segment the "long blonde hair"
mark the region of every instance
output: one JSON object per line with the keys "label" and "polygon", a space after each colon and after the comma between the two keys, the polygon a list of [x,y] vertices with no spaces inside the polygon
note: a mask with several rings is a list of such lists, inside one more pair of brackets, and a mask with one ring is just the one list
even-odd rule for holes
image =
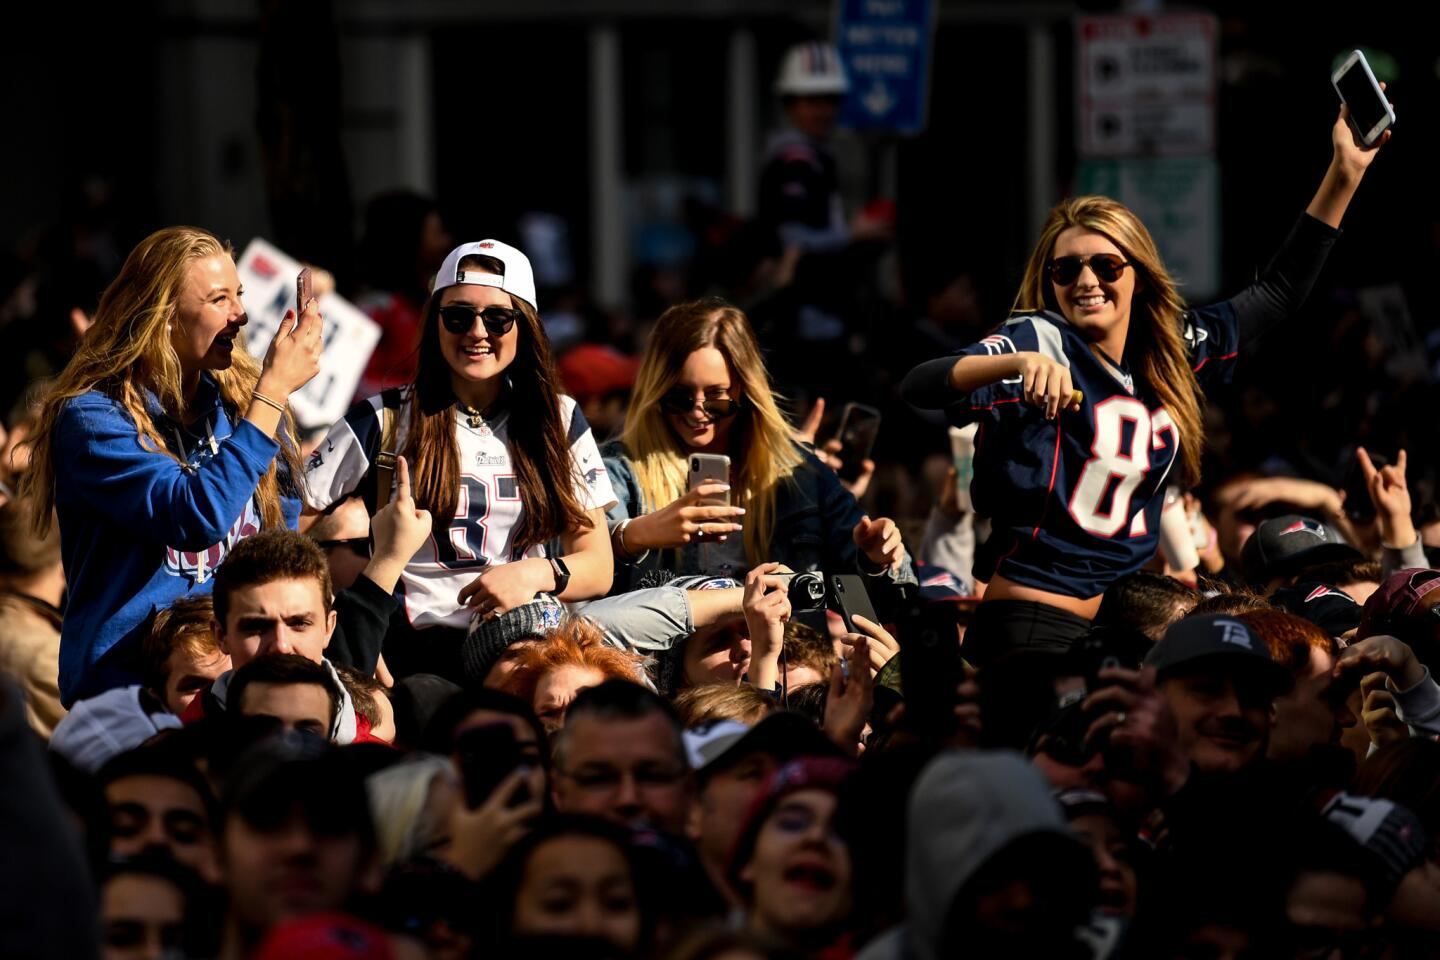
{"label": "long blonde hair", "polygon": [[1117,245],[1136,272],[1126,350],[1135,361],[1139,372],[1168,412],[1179,435],[1177,480],[1189,486],[1199,481],[1204,438],[1200,406],[1200,391],[1180,329],[1187,309],[1161,259],[1150,233],[1135,215],[1122,204],[1105,196],[1084,196],[1067,199],[1052,209],[1028,263],[1014,306],[1015,314],[1046,310],[1061,312],[1047,270],[1059,235],[1068,228],[1079,227],[1099,232]]}
{"label": "long blonde hair", "polygon": [[[35,432],[31,467],[23,482],[22,494],[36,498],[35,529],[40,535],[49,530],[55,499],[54,429],[67,401],[96,389],[119,404],[134,422],[142,448],[181,460],[163,441],[146,404],[152,393],[166,414],[179,420],[184,408],[181,365],[170,336],[171,325],[178,320],[178,306],[193,261],[214,256],[234,256],[231,248],[204,230],[177,225],[151,233],[133,250],[101,298],[94,321],[74,355],[46,394]],[[228,414],[234,420],[247,409],[260,373],[260,366],[240,341],[228,369],[211,371]],[[264,527],[284,526],[276,464],[272,463],[256,488]],[[298,483],[304,469],[293,441],[296,426],[287,409],[281,435],[281,450],[293,482]]]}
{"label": "long blonde hair", "polygon": [[768,559],[775,523],[776,485],[788,481],[802,460],[793,429],[778,406],[756,338],[743,312],[722,299],[708,298],[672,306],[658,319],[642,361],[622,435],[622,439],[649,510],[660,509],[682,496],[688,488],[687,451],[676,436],[660,407],[660,399],[675,386],[682,366],[694,351],[712,346],[720,352],[742,389],[742,399],[731,428],[732,474],[730,479],[732,504],[746,508],[743,537],[747,560],[752,565]]}

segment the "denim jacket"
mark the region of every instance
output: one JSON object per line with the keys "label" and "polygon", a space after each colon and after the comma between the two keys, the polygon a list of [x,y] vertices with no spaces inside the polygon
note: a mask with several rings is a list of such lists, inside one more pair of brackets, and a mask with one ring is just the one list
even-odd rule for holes
{"label": "denim jacket", "polygon": [[[917,582],[908,553],[899,570],[877,569],[854,544],[852,531],[863,515],[854,497],[841,484],[836,474],[809,451],[802,448],[802,462],[788,481],[782,481],[777,492],[775,529],[765,559],[781,562],[794,571],[820,571],[828,574],[858,572],[865,576],[878,610],[884,610],[898,595],[898,586]],[[620,441],[613,441],[600,448],[618,502],[606,514],[610,531],[624,519],[648,513],[654,507],[646,504],[632,465]],[[613,594],[633,589],[640,577],[662,567],[680,575],[701,573],[693,545],[681,550],[651,550],[629,562],[617,558]]]}

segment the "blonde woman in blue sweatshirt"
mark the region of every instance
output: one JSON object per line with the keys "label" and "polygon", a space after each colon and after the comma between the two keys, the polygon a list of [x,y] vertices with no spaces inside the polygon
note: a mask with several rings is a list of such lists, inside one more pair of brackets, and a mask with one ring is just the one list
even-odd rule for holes
{"label": "blonde woman in blue sweatshirt", "polygon": [[234,543],[264,527],[295,526],[300,503],[291,479],[302,471],[286,401],[316,374],[322,345],[320,315],[313,299],[298,318],[288,311],[261,365],[249,356],[240,337],[247,318],[241,299],[243,293],[230,247],[203,230],[173,226],[150,235],[133,250],[100,301],[94,325],[49,392],[40,419],[24,493],[36,498],[37,527],[49,529],[52,506],[58,519],[68,594],[61,635],[60,688],[64,704],[139,680],[138,652],[153,615],[180,597],[210,590],[212,575]]}

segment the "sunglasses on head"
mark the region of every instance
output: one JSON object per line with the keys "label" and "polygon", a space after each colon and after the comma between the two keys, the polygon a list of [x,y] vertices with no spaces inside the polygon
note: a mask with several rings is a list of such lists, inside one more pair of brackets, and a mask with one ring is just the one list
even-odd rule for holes
{"label": "sunglasses on head", "polygon": [[[685,388],[676,388],[660,398],[659,405],[662,411],[668,414],[682,416],[692,412],[696,404],[694,394]],[[738,412],[740,406],[739,401],[729,398],[705,398],[701,404],[704,414],[712,420],[726,419]]]}
{"label": "sunglasses on head", "polygon": [[499,306],[492,306],[479,310],[468,304],[455,303],[440,307],[439,312],[441,320],[447,331],[453,334],[465,334],[473,328],[475,317],[479,315],[486,329],[490,334],[498,336],[508,333],[517,321],[520,312],[516,309]]}
{"label": "sunglasses on head", "polygon": [[1120,255],[1103,253],[1087,257],[1073,256],[1059,257],[1050,261],[1047,268],[1054,283],[1063,286],[1068,286],[1076,280],[1087,265],[1099,281],[1106,282],[1114,282],[1122,275],[1124,268],[1132,265]]}

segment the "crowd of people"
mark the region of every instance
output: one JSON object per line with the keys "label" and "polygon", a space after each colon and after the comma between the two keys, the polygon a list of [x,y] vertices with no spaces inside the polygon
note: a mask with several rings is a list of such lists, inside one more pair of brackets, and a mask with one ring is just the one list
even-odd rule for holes
{"label": "crowd of people", "polygon": [[1321,276],[1346,212],[1387,139],[1363,148],[1340,109],[1325,177],[1267,268],[1234,296],[1209,306],[1184,302],[1143,222],[1115,199],[1077,196],[1054,208],[1035,245],[1011,311],[972,338],[885,373],[910,419],[886,428],[920,453],[954,442],[955,462],[929,462],[925,482],[904,484],[847,436],[820,442],[824,401],[796,409],[786,390],[815,390],[849,340],[841,278],[889,229],[882,216],[842,217],[825,142],[844,83],[831,49],[811,44],[787,58],[777,87],[794,127],[772,146],[762,207],[787,278],[765,299],[688,298],[661,312],[634,357],[596,342],[556,350],[530,256],[499,238],[455,243],[420,198],[383,198],[363,252],[377,283],[359,301],[385,329],[353,409],[326,430],[302,431],[288,402],[320,369],[325,320],[315,299],[289,310],[260,361],[246,349],[244,294],[231,247],[195,227],[156,229],[115,265],[98,299],[34,354],[34,379],[6,423],[0,520],[0,873],[7,881],[0,956],[86,958],[584,957],[686,959],[1440,957],[1440,575],[1426,555],[1440,540],[1440,504],[1412,495],[1407,451],[1353,449],[1356,490],[1245,469],[1209,471],[1207,390],[1226,382],[1257,335],[1281,337]]}

